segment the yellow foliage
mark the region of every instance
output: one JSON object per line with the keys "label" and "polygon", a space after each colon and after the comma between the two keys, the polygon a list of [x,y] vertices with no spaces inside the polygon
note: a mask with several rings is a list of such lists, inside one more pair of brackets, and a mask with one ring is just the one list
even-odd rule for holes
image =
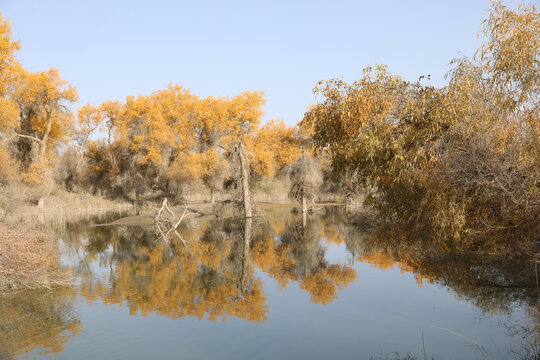
{"label": "yellow foliage", "polygon": [[131,96],[127,97],[125,107],[123,113],[117,120],[117,124],[119,131],[119,141],[129,146],[131,150],[141,155],[140,164],[150,163],[160,164],[162,160],[162,150],[163,146],[173,144],[174,140],[173,135],[168,125],[155,100],[151,97],[141,95],[137,97]]}
{"label": "yellow foliage", "polygon": [[20,65],[15,57],[14,52],[20,49],[20,42],[12,40],[11,25],[9,21],[3,17],[0,12],[0,128],[6,126],[11,126],[16,114],[14,111],[14,105],[8,97],[9,93],[9,89],[14,83],[20,67]]}
{"label": "yellow foliage", "polygon": [[540,170],[539,111],[536,99],[540,93],[539,69],[540,59],[540,16],[532,5],[513,12],[495,1],[484,28],[486,41],[480,50],[480,64],[464,59],[454,59],[447,86],[440,88],[422,85],[421,81],[410,83],[391,73],[382,65],[366,68],[361,79],[351,84],[335,79],[319,83],[314,91],[322,100],[308,111],[302,122],[302,128],[313,132],[314,144],[330,154],[333,169],[340,174],[355,173],[363,186],[373,188],[377,192],[367,200],[387,221],[408,231],[418,231],[419,236],[456,240],[464,248],[474,249],[481,247],[497,251],[509,247],[497,243],[500,239],[521,251],[529,251],[540,225],[537,220],[540,215],[540,195],[539,186]]}
{"label": "yellow foliage", "polygon": [[97,108],[90,104],[86,104],[78,110],[77,119],[79,127],[79,131],[86,136],[88,134],[97,129],[101,124],[104,119],[104,115],[101,109]]}
{"label": "yellow foliage", "polygon": [[[12,132],[19,142],[26,145],[19,147],[18,158],[22,159],[22,164],[25,168],[34,164],[34,169],[26,169],[25,181],[34,182],[41,171],[52,160],[54,147],[60,142],[67,141],[74,127],[73,118],[66,106],[71,102],[77,101],[78,97],[76,90],[60,77],[59,71],[53,68],[48,71],[30,73],[21,69],[18,73],[14,88],[10,96],[11,101],[17,104],[17,119],[8,123],[9,127],[6,131]],[[36,168],[40,168],[39,172]]]}
{"label": "yellow foliage", "polygon": [[41,162],[36,162],[31,164],[25,172],[20,175],[19,179],[23,182],[30,185],[38,185],[42,184],[47,180],[49,180],[50,174],[50,167],[47,163]]}
{"label": "yellow foliage", "polygon": [[295,128],[289,127],[281,120],[272,120],[266,124],[247,141],[247,146],[253,154],[254,159],[252,165],[255,173],[267,176],[273,176],[286,165],[290,165],[300,157],[302,151],[299,145],[299,142],[296,136]]}

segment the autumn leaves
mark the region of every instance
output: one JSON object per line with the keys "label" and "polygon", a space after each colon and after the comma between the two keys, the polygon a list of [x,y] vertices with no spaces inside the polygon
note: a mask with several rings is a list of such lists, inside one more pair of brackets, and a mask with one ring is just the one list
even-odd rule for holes
{"label": "autumn leaves", "polygon": [[[108,183],[103,190],[113,192],[116,183],[123,187],[125,192],[130,192],[129,179],[123,178],[126,173],[131,179],[136,175],[142,177],[146,187],[171,192],[173,188],[186,184],[202,182],[212,194],[221,190],[225,179],[233,176],[230,171],[231,154],[236,144],[241,143],[247,150],[253,173],[262,176],[273,176],[281,169],[295,160],[300,154],[299,140],[295,130],[286,126],[283,122],[275,121],[260,127],[264,98],[262,92],[250,91],[231,98],[217,98],[213,97],[199,98],[180,86],[170,85],[167,89],[159,90],[148,96],[127,97],[125,103],[108,102],[96,107],[87,104],[78,112],[80,154],[86,153],[86,176],[81,176],[81,181],[98,175],[107,178]],[[90,140],[89,134],[98,127],[107,134],[106,139]]]}
{"label": "autumn leaves", "polygon": [[13,53],[20,48],[19,43],[12,40],[10,24],[0,17],[0,98],[2,105],[0,112],[0,157],[6,165],[0,171],[1,182],[20,181],[31,184],[56,183],[71,189],[78,187],[109,195],[129,198],[132,191],[158,190],[167,193],[175,192],[185,184],[202,183],[214,194],[222,189],[223,181],[231,176],[228,156],[236,144],[241,143],[246,147],[252,174],[271,177],[298,158],[301,152],[297,132],[280,121],[274,121],[264,126],[260,126],[265,100],[261,91],[247,91],[233,97],[212,97],[200,98],[181,86],[170,85],[149,95],[129,96],[124,101],[112,100],[99,104],[86,104],[73,114],[69,108],[79,99],[75,88],[62,79],[57,69],[31,73],[22,68]]}
{"label": "autumn leaves", "polygon": [[538,97],[540,93],[540,17],[534,6],[522,7],[514,12],[495,1],[483,30],[485,41],[474,60],[456,59],[448,76],[449,84],[439,88],[425,84],[420,80],[412,83],[390,73],[385,66],[367,67],[361,79],[351,84],[336,79],[319,83],[314,92],[322,100],[305,115],[302,125],[314,128],[313,141],[331,155],[333,168],[341,173],[354,174],[366,188],[374,189],[368,201],[386,221],[384,229],[390,238],[431,239],[430,247],[472,249],[495,253],[516,251],[530,253],[540,230],[540,111]]}

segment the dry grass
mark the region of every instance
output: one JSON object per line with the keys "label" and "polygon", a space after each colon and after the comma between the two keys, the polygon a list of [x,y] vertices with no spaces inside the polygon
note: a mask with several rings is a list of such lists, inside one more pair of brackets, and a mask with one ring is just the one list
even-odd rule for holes
{"label": "dry grass", "polygon": [[124,201],[110,200],[103,197],[93,195],[84,193],[74,193],[63,190],[57,190],[44,197],[43,202],[43,210],[48,211],[62,210],[68,208],[72,210],[88,210],[108,208],[117,208],[130,207],[132,205]]}
{"label": "dry grass", "polygon": [[21,183],[11,182],[11,183],[0,185],[0,222],[4,222],[8,224],[31,224],[35,225],[43,222],[43,217],[49,217],[52,215],[62,217],[84,214],[115,210],[122,211],[134,207],[131,203],[125,201],[111,200],[98,196],[85,193],[71,193],[57,187],[50,189],[39,186],[29,186]]}
{"label": "dry grass", "polygon": [[4,224],[0,224],[0,295],[13,291],[43,288],[49,289],[58,286],[66,286],[72,284],[68,275],[60,266],[58,249],[51,236],[43,231],[39,230],[34,230],[27,227],[12,228]]}
{"label": "dry grass", "polygon": [[7,184],[5,185],[0,185],[0,220],[3,221],[8,220],[8,218],[16,212],[16,210],[24,204],[27,196],[27,192],[21,187],[14,184]]}
{"label": "dry grass", "polygon": [[252,190],[252,196],[255,201],[261,201],[284,202],[291,202],[288,196],[290,185],[290,181],[287,179],[278,178],[274,179],[269,179],[265,178],[255,183]]}

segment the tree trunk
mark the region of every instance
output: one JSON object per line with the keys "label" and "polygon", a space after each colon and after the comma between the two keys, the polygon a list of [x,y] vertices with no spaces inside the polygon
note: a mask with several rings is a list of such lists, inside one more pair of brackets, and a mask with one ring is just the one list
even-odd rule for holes
{"label": "tree trunk", "polygon": [[88,137],[88,135],[87,135],[84,140],[81,146],[81,152],[80,154],[77,162],[75,171],[77,175],[79,172],[79,170],[84,158],[84,151],[85,147]]}
{"label": "tree trunk", "polygon": [[245,218],[244,237],[243,247],[242,264],[242,270],[240,278],[240,284],[239,289],[240,287],[241,292],[245,292],[247,289],[247,281],[249,270],[249,253],[250,245],[252,230],[252,218]]}
{"label": "tree trunk", "polygon": [[211,202],[212,208],[215,204],[215,192],[213,188],[211,188],[210,191]]}
{"label": "tree trunk", "polygon": [[41,144],[39,156],[38,160],[41,164],[45,159],[46,149],[47,143],[51,128],[52,124],[52,119],[49,113],[47,113],[48,121],[47,125],[46,130],[41,141]]}
{"label": "tree trunk", "polygon": [[248,175],[249,177],[248,169],[249,165],[245,155],[243,143],[238,143],[238,153],[240,162],[241,170],[241,178],[243,197],[245,217],[250,219],[252,216],[252,211],[250,198],[249,185],[249,180]]}
{"label": "tree trunk", "polygon": [[302,213],[306,213],[308,210],[308,206],[306,197],[305,197],[303,193],[302,196],[301,205],[302,209]]}
{"label": "tree trunk", "polygon": [[135,191],[136,199],[136,201],[137,215],[139,211],[140,206],[141,208],[142,203],[141,194],[142,196],[145,190],[144,185],[144,181],[145,181],[142,175],[138,172],[133,176],[133,183]]}
{"label": "tree trunk", "polygon": [[139,188],[137,185],[135,188],[136,201],[135,202],[136,210],[136,214],[139,215],[140,211],[140,202],[139,204],[140,198],[140,193]]}
{"label": "tree trunk", "polygon": [[[308,211],[308,207],[307,200],[305,194],[305,183],[302,190],[301,207],[301,208],[302,213],[304,214]],[[305,151],[303,148],[302,150],[302,161],[305,165],[306,159]],[[302,177],[306,178],[306,174],[302,174],[304,175]]]}

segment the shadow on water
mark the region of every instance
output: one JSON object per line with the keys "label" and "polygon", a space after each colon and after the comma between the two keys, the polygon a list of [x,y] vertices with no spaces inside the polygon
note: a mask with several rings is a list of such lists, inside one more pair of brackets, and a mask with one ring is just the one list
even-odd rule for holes
{"label": "shadow on water", "polygon": [[[358,276],[355,264],[365,263],[382,270],[398,268],[415,276],[418,284],[434,283],[449,289],[460,299],[471,303],[486,314],[509,313],[518,307],[527,309],[530,321],[526,324],[508,324],[509,331],[516,335],[516,344],[529,338],[537,341],[539,320],[538,311],[538,291],[533,264],[520,259],[459,253],[451,250],[442,252],[427,251],[414,243],[379,237],[350,223],[341,208],[329,207],[305,219],[292,209],[270,209],[265,216],[247,220],[239,218],[213,219],[206,217],[183,224],[178,230],[180,237],[174,236],[167,242],[159,240],[150,224],[132,227],[122,223],[114,226],[90,227],[91,223],[109,223],[127,214],[107,214],[74,222],[52,223],[61,240],[65,264],[72,267],[78,280],[75,288],[36,293],[22,293],[0,299],[0,358],[8,358],[28,352],[60,353],[68,341],[79,333],[81,324],[72,306],[76,294],[89,303],[102,302],[108,306],[126,305],[132,315],[158,314],[172,319],[191,318],[211,320],[243,319],[251,322],[263,322],[269,319],[269,305],[265,291],[264,277],[275,280],[282,289],[294,284],[309,296],[311,302],[325,305],[334,302],[342,291],[352,284]],[[347,257],[336,262],[327,255],[329,245],[345,248]]]}

